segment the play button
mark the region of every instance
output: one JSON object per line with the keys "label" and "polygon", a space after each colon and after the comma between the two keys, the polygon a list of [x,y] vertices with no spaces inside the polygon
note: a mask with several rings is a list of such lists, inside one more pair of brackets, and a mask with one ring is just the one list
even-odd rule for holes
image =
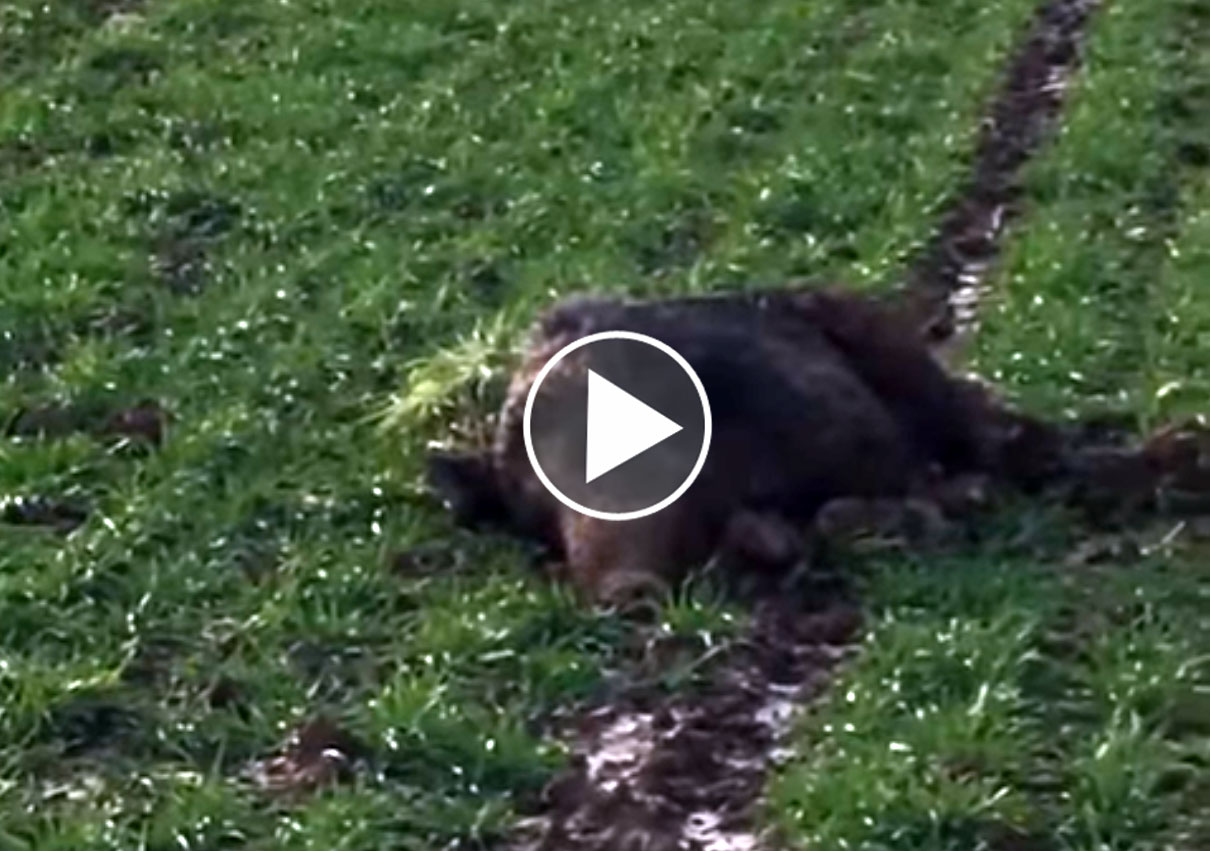
{"label": "play button", "polygon": [[540,481],[561,502],[579,512],[606,520],[627,520],[650,515],[671,504],[688,489],[704,465],[710,444],[711,422],[709,405],[702,383],[686,359],[659,339],[627,331],[610,331],[585,336],[564,347],[546,362],[531,386],[524,415],[524,438],[530,461]]}
{"label": "play button", "polygon": [[586,482],[590,482],[681,430],[681,426],[589,368],[587,388]]}

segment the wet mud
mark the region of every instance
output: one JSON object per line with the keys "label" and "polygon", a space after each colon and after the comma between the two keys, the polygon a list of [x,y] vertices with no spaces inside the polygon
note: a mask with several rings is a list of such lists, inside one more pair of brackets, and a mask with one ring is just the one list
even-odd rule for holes
{"label": "wet mud", "polygon": [[366,757],[368,751],[365,745],[343,729],[332,719],[319,715],[305,722],[294,731],[279,755],[250,763],[243,774],[258,789],[267,794],[290,798],[313,792],[321,788],[350,779],[357,763]]}
{"label": "wet mud", "polygon": [[717,661],[704,686],[693,693],[654,696],[638,694],[583,712],[570,732],[576,742],[571,766],[543,791],[541,812],[519,823],[516,834],[499,847],[513,851],[674,851],[753,851],[774,846],[775,840],[761,828],[761,796],[768,768],[790,753],[780,749],[800,708],[825,689],[836,665],[849,654],[860,625],[859,609],[839,599],[810,613],[785,604],[763,603],[756,607],[753,632]]}
{"label": "wet mud", "polygon": [[1037,11],[1022,44],[1011,57],[1002,82],[981,125],[970,175],[947,206],[933,237],[909,269],[906,283],[907,295],[920,316],[922,329],[935,343],[960,342],[977,329],[977,309],[990,270],[1000,250],[1000,241],[1009,223],[1021,213],[1021,171],[1055,128],[1073,74],[1080,64],[1080,48],[1090,20],[1100,0],[1046,0]]}

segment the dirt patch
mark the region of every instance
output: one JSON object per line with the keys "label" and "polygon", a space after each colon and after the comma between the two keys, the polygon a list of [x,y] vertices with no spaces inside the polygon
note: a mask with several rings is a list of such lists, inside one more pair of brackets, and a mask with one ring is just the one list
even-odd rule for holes
{"label": "dirt patch", "polygon": [[121,682],[134,686],[151,689],[163,687],[171,682],[175,674],[174,668],[186,651],[185,642],[170,636],[141,638],[129,659],[122,669],[120,676]]}
{"label": "dirt patch", "polygon": [[87,509],[79,503],[41,496],[0,497],[0,525],[7,525],[41,527],[65,534],[72,531],[84,523],[88,515]]}
{"label": "dirt patch", "polygon": [[998,253],[1000,239],[1008,223],[1020,212],[1020,176],[1022,169],[1050,133],[1061,108],[1071,76],[1079,64],[1081,44],[1092,12],[1100,5],[1099,0],[1047,0],[1038,8],[1025,40],[1012,57],[1002,83],[981,126],[970,175],[942,217],[935,234],[908,272],[908,294],[919,309],[925,333],[938,342],[968,336],[976,327],[976,309],[988,272]]}
{"label": "dirt patch", "polygon": [[839,601],[808,615],[782,604],[758,604],[752,633],[716,662],[705,686],[691,694],[667,695],[634,694],[579,715],[569,731],[575,742],[571,767],[546,787],[538,814],[523,821],[503,847],[520,851],[621,851],[640,847],[652,851],[754,851],[768,844],[756,825],[766,770],[784,755],[777,750],[800,706],[823,690],[835,665],[845,657],[861,622],[857,609]]}
{"label": "dirt patch", "polygon": [[1170,518],[1196,518],[1210,515],[1210,427],[1198,420],[1161,427],[1138,445],[1078,445],[1069,455],[1067,481],[1062,483],[1061,498],[1082,508],[1086,518],[1099,527],[1120,527],[1154,514]]}
{"label": "dirt patch", "polygon": [[355,764],[369,753],[365,746],[331,719],[321,716],[308,721],[295,730],[280,755],[255,762],[247,769],[247,777],[262,791],[276,795],[293,796],[306,793],[351,778]]}
{"label": "dirt patch", "polygon": [[162,444],[170,418],[166,409],[154,400],[144,400],[130,406],[106,410],[95,404],[63,404],[55,403],[21,410],[13,417],[4,433],[10,437],[37,439],[58,439],[77,433],[89,434],[102,439],[110,439],[156,447]]}
{"label": "dirt patch", "polygon": [[203,691],[203,697],[208,707],[213,710],[233,712],[243,718],[248,716],[249,709],[248,688],[245,683],[226,675],[218,675],[206,687]]}
{"label": "dirt patch", "polygon": [[157,447],[162,444],[169,417],[168,412],[155,401],[143,401],[131,407],[117,411],[106,419],[101,430],[101,434],[127,440],[145,443]]}
{"label": "dirt patch", "polygon": [[981,832],[983,840],[988,851],[1052,851],[1060,846],[1055,838],[1039,833],[1023,831],[1010,825],[993,823],[985,826]]}
{"label": "dirt patch", "polygon": [[110,751],[126,750],[135,746],[149,725],[149,720],[144,717],[119,694],[97,691],[74,695],[52,709],[46,720],[45,735],[57,745],[63,758],[75,758]]}

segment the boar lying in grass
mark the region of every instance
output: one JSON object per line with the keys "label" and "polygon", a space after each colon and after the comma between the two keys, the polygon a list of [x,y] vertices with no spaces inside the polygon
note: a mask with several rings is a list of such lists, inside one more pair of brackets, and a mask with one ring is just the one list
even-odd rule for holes
{"label": "boar lying in grass", "polygon": [[[1164,448],[1087,450],[1075,447],[1068,431],[1008,409],[977,383],[949,375],[937,363],[913,326],[886,302],[834,290],[796,289],[655,301],[580,298],[557,305],[539,319],[522,365],[513,378],[493,446],[481,452],[433,453],[429,466],[430,483],[463,525],[494,524],[547,545],[567,578],[594,599],[615,601],[648,588],[677,581],[688,569],[714,558],[746,572],[775,573],[801,561],[812,531],[834,526],[858,506],[940,506],[934,516],[945,514],[945,483],[980,480],[1026,490],[1077,479],[1094,485],[1104,477],[1122,479],[1111,487],[1146,498],[1170,466],[1189,463],[1188,448],[1180,462],[1160,457],[1180,455],[1178,435],[1163,437]],[[529,387],[546,361],[569,342],[603,330],[628,330],[656,337],[680,352],[700,376],[711,402],[715,428],[710,453],[700,476],[678,501],[652,516],[623,522],[593,519],[564,506],[545,490],[530,467],[521,426]]]}

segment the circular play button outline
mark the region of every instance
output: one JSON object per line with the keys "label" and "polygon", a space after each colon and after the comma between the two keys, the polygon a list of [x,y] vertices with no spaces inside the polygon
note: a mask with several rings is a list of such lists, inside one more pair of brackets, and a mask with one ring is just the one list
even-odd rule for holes
{"label": "circular play button outline", "polygon": [[[547,361],[531,385],[527,398],[523,420],[523,436],[529,461],[540,481],[561,503],[578,512],[602,520],[621,521],[637,519],[654,514],[670,505],[683,495],[697,478],[705,464],[712,438],[712,416],[708,398],[701,380],[686,359],[663,341],[637,332],[615,330],[592,333],[576,340],[561,349]],[[694,465],[689,474],[673,492],[651,506],[623,512],[609,512],[591,508],[572,499],[562,492],[544,472],[534,449],[531,427],[531,419],[536,395],[546,377],[563,358],[580,348],[604,340],[625,340],[647,344],[667,355],[688,375],[699,397],[703,409],[704,430],[701,448]]]}

